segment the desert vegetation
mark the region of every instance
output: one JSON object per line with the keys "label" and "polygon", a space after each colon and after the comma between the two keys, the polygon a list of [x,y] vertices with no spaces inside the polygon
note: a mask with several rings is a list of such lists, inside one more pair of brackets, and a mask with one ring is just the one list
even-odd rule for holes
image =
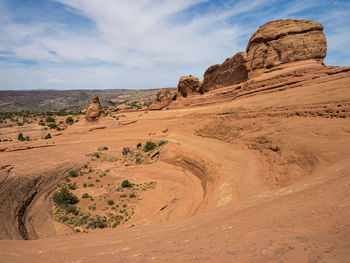
{"label": "desert vegetation", "polygon": [[[55,208],[53,212],[54,217],[59,221],[68,225],[76,230],[76,232],[81,232],[93,229],[104,228],[113,228],[124,224],[130,220],[134,214],[135,206],[137,202],[142,199],[142,192],[156,188],[156,182],[147,182],[135,184],[126,179],[121,181],[114,179],[109,170],[102,171],[93,169],[90,165],[86,165],[79,171],[70,170],[68,177],[58,187],[52,196],[52,201]],[[95,194],[96,189],[104,189],[105,194]],[[80,200],[77,195],[81,196]],[[96,183],[91,183],[93,181]]]}

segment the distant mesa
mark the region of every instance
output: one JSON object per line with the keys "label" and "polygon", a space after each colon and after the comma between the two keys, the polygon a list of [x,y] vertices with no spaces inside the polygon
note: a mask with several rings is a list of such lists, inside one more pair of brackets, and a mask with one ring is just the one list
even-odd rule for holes
{"label": "distant mesa", "polygon": [[314,63],[322,65],[327,52],[327,43],[326,38],[323,32],[323,26],[315,21],[285,19],[270,22],[262,26],[254,33],[250,39],[245,52],[239,52],[232,57],[227,59],[221,64],[216,64],[209,67],[204,74],[204,78],[202,84],[197,78],[190,76],[181,77],[179,82],[177,93],[183,97],[186,97],[191,94],[195,94],[207,92],[216,89],[230,86],[241,83],[270,71],[281,65],[303,60],[312,60]]}
{"label": "distant mesa", "polygon": [[99,97],[98,96],[94,96],[91,101],[89,106],[86,112],[86,119],[89,121],[94,121],[98,120],[101,115],[104,115],[104,112],[101,106],[99,101]]}

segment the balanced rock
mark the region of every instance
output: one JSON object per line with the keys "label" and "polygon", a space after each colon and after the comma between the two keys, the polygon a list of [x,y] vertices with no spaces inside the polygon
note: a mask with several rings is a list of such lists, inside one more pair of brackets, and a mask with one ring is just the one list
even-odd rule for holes
{"label": "balanced rock", "polygon": [[177,91],[181,96],[186,97],[190,94],[192,94],[199,93],[200,89],[200,83],[199,79],[193,76],[189,75],[190,76],[182,76],[179,81],[177,88]]}
{"label": "balanced rock", "polygon": [[103,109],[102,109],[99,101],[99,97],[98,96],[94,96],[91,101],[89,106],[86,112],[86,119],[90,121],[96,120],[104,113]]}
{"label": "balanced rock", "polygon": [[247,71],[245,63],[246,57],[246,52],[240,52],[236,54],[231,58],[227,58],[222,64],[217,64],[209,67],[204,74],[204,78],[202,86],[203,91],[207,91],[240,83],[247,80]]}
{"label": "balanced rock", "polygon": [[327,51],[327,44],[322,25],[314,21],[306,20],[300,20],[285,19],[270,22],[260,27],[251,37],[246,50],[247,52],[246,66],[248,71],[249,78],[261,74],[264,69],[268,69],[281,64],[302,60],[313,59],[319,63],[322,64]]}

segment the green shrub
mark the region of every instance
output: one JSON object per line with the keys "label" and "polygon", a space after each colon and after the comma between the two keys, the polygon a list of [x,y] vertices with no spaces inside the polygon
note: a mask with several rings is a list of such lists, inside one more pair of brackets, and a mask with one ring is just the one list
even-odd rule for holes
{"label": "green shrub", "polygon": [[70,116],[68,117],[67,117],[65,122],[70,125],[72,125],[74,123],[74,119]]}
{"label": "green shrub", "polygon": [[61,216],[60,218],[59,216],[59,220],[63,222],[65,222],[69,220],[69,217],[65,216]]}
{"label": "green shrub", "polygon": [[18,140],[20,141],[24,141],[25,139],[22,133],[19,133],[18,136]]}
{"label": "green shrub", "polygon": [[128,180],[124,180],[121,184],[121,187],[124,188],[128,188],[132,187],[132,185]]}
{"label": "green shrub", "polygon": [[99,151],[107,151],[109,148],[105,146],[104,147],[100,147],[96,149]]}
{"label": "green shrub", "polygon": [[83,187],[86,188],[87,186],[87,184],[85,183],[83,183]]}
{"label": "green shrub", "polygon": [[141,142],[140,144],[139,142],[136,147],[139,148],[142,146]]}
{"label": "green shrub", "polygon": [[133,193],[129,195],[129,198],[136,198],[136,195]]}
{"label": "green shrub", "polygon": [[20,122],[17,122],[18,127],[19,126],[23,126],[24,124]]}
{"label": "green shrub", "polygon": [[71,182],[70,184],[68,184],[69,189],[72,190],[76,190],[76,183],[72,184]]}
{"label": "green shrub", "polygon": [[131,152],[130,151],[129,147],[124,147],[122,151],[123,156],[124,155],[126,155]]}
{"label": "green shrub", "polygon": [[128,196],[126,194],[122,194],[121,196],[120,194],[120,198],[124,198]]}
{"label": "green shrub", "polygon": [[89,198],[89,194],[88,193],[84,193],[82,196],[82,198]]}
{"label": "green shrub", "polygon": [[56,205],[60,207],[75,204],[79,202],[79,201],[78,197],[70,192],[66,187],[63,187],[61,188],[53,194],[53,201]]}
{"label": "green shrub", "polygon": [[48,127],[51,129],[57,129],[58,128],[57,124],[53,123],[49,123],[51,124],[48,124]]}
{"label": "green shrub", "polygon": [[48,116],[46,119],[46,122],[55,122],[56,121],[52,116]]}
{"label": "green shrub", "polygon": [[97,183],[101,181],[98,179],[96,179],[95,182],[97,182]]}
{"label": "green shrub", "polygon": [[78,173],[77,172],[72,170],[72,171],[69,172],[69,175],[72,177],[78,177]]}
{"label": "green shrub", "polygon": [[51,139],[52,138],[50,133],[49,133],[43,138],[46,139]]}
{"label": "green shrub", "polygon": [[92,183],[88,184],[89,187],[93,187],[94,185],[95,184],[90,184]]}
{"label": "green shrub", "polygon": [[138,156],[136,159],[136,164],[141,164],[142,162],[142,161]]}
{"label": "green shrub", "polygon": [[152,141],[148,141],[147,143],[146,141],[146,144],[143,149],[144,152],[152,151],[157,145],[153,142]]}
{"label": "green shrub", "polygon": [[79,213],[79,211],[78,211],[76,206],[74,205],[66,205],[65,208],[66,213],[72,213],[74,215],[78,215]]}
{"label": "green shrub", "polygon": [[38,124],[42,126],[45,126],[45,122],[42,120],[40,120]]}
{"label": "green shrub", "polygon": [[113,204],[114,206],[114,201],[112,200],[108,200],[107,204],[112,206]]}
{"label": "green shrub", "polygon": [[158,146],[161,146],[166,144],[167,142],[168,141],[161,140],[158,144]]}

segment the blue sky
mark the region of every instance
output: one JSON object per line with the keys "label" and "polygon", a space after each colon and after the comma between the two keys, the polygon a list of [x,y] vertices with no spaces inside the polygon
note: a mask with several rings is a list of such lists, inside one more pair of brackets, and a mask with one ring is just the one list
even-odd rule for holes
{"label": "blue sky", "polygon": [[236,52],[244,51],[251,35],[263,24],[273,20],[286,18],[315,20],[323,24],[328,43],[328,53],[324,63],[328,65],[350,66],[350,1],[310,0],[306,1],[250,0],[241,1],[177,0],[14,0],[0,0],[0,90],[17,89],[109,89],[113,88],[140,89],[158,88],[176,86],[180,76],[191,74],[202,79],[205,71],[212,64],[221,63],[228,57],[232,57]]}

